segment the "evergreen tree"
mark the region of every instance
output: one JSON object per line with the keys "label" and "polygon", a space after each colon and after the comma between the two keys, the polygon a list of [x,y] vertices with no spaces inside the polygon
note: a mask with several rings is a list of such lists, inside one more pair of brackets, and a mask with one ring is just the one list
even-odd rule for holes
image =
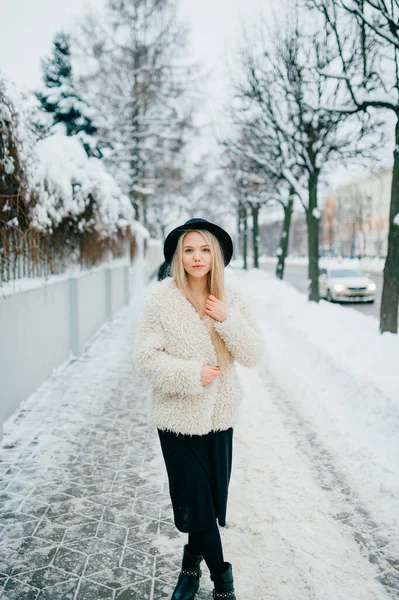
{"label": "evergreen tree", "polygon": [[41,105],[43,118],[38,119],[36,123],[37,128],[43,133],[48,134],[54,133],[62,128],[64,135],[79,137],[88,155],[101,158],[102,154],[97,137],[97,128],[94,122],[95,111],[78,94],[75,87],[72,73],[70,39],[69,35],[61,32],[56,34],[53,44],[52,55],[42,61],[44,89],[35,93]]}

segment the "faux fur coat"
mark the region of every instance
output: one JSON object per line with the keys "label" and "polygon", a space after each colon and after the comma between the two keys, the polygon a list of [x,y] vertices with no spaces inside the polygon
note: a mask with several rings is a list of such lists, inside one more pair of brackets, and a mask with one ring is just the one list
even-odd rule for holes
{"label": "faux fur coat", "polygon": [[135,360],[138,371],[152,383],[151,421],[159,428],[179,433],[204,435],[211,431],[225,430],[235,425],[238,420],[242,391],[241,384],[236,372],[235,361],[247,367],[255,367],[260,362],[263,352],[263,341],[248,307],[235,286],[226,282],[223,302],[227,305],[228,315],[224,322],[215,321],[215,327],[225,342],[233,360],[228,369],[206,386],[201,385],[200,376],[202,367],[207,364],[214,366],[218,365],[217,354],[206,324],[175,283],[171,276],[154,285],[146,299],[135,343]]}

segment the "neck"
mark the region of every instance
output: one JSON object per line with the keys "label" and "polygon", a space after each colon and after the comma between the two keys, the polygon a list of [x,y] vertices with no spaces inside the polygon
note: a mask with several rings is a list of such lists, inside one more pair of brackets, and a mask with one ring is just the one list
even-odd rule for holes
{"label": "neck", "polygon": [[192,293],[199,295],[204,295],[208,293],[208,286],[207,279],[208,279],[207,275],[202,276],[204,277],[199,278],[195,278],[189,275],[187,275],[188,281],[189,286]]}

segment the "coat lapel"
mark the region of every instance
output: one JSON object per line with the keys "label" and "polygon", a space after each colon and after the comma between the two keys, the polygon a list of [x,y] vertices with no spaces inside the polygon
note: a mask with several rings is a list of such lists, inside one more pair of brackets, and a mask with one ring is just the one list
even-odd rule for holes
{"label": "coat lapel", "polygon": [[176,285],[171,277],[168,286],[172,306],[169,309],[177,312],[179,316],[179,320],[182,326],[186,342],[190,340],[190,344],[194,345],[199,343],[203,349],[204,353],[208,355],[210,359],[217,360],[216,352],[208,326],[195,308]]}

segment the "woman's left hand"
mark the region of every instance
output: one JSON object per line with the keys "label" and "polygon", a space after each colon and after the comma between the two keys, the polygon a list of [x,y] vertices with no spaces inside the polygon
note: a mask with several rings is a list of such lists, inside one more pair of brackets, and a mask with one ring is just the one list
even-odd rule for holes
{"label": "woman's left hand", "polygon": [[213,295],[209,295],[205,303],[205,312],[209,315],[214,319],[218,321],[223,322],[227,317],[228,310],[226,305],[221,301],[214,296]]}

